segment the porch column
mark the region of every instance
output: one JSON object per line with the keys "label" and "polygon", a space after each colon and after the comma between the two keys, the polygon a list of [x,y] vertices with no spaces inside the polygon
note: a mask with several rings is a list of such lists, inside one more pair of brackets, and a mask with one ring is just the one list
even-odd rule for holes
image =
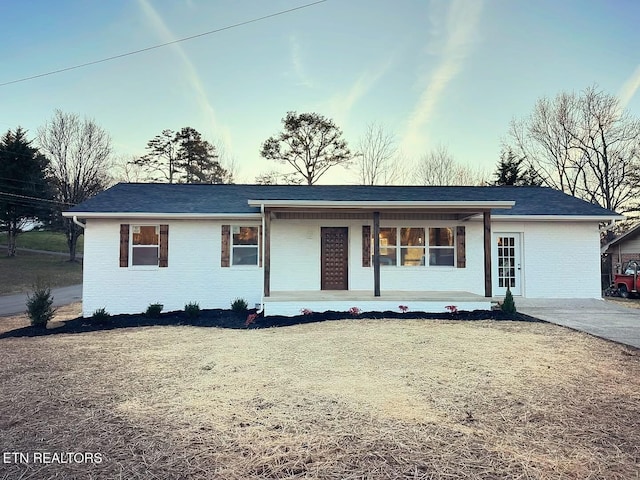
{"label": "porch column", "polygon": [[380,243],[379,239],[380,227],[380,213],[377,211],[373,213],[373,259],[374,281],[374,296],[379,297],[380,295]]}
{"label": "porch column", "polygon": [[491,250],[492,252],[491,225],[491,212],[486,210],[483,214],[484,232],[484,277],[485,281],[484,283],[485,297],[492,297],[492,281],[491,274],[492,268]]}
{"label": "porch column", "polygon": [[264,238],[264,256],[263,260],[264,290],[264,296],[269,298],[270,294],[270,240],[271,218],[271,212],[269,209],[265,209],[264,214],[264,233],[263,231]]}

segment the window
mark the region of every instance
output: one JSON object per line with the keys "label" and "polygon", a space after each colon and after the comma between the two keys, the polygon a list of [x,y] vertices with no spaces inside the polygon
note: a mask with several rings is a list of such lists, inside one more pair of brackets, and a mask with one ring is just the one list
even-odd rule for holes
{"label": "window", "polygon": [[380,228],[379,232],[380,250],[380,266],[389,265],[397,265],[397,247],[397,228]]}
{"label": "window", "polygon": [[[426,245],[425,228],[417,227],[387,227],[380,229],[379,239],[380,243],[380,266],[386,266],[425,266]],[[428,228],[428,242],[429,266],[455,266],[455,230],[451,227]],[[398,244],[398,237],[401,242]]]}
{"label": "window", "polygon": [[158,266],[160,249],[159,244],[159,225],[149,225],[145,226],[139,225],[132,225],[131,258],[131,266]]}
{"label": "window", "polygon": [[248,227],[234,226],[232,229],[232,265],[258,265],[258,227]]}
{"label": "window", "polygon": [[449,227],[441,227],[437,228],[429,228],[429,266],[454,266],[454,246],[455,244],[454,229]]}
{"label": "window", "polygon": [[400,228],[401,242],[401,265],[406,266],[417,266],[424,265],[424,260],[425,250],[424,246],[425,236],[425,228]]}

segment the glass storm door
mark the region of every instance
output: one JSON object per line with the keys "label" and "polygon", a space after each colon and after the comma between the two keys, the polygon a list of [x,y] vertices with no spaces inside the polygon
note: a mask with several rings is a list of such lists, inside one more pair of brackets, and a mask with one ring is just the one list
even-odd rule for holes
{"label": "glass storm door", "polygon": [[493,261],[494,265],[493,276],[493,294],[497,296],[505,296],[508,287],[513,295],[521,295],[521,233],[499,233],[494,235],[494,242]]}

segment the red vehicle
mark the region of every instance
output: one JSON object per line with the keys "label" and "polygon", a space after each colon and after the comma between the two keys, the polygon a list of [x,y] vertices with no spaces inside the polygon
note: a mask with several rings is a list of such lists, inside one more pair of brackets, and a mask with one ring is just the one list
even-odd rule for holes
{"label": "red vehicle", "polygon": [[621,273],[615,274],[613,284],[605,293],[611,296],[620,296],[624,298],[627,298],[632,295],[636,296],[640,291],[640,280],[639,276],[640,272],[640,260],[633,260],[626,263]]}

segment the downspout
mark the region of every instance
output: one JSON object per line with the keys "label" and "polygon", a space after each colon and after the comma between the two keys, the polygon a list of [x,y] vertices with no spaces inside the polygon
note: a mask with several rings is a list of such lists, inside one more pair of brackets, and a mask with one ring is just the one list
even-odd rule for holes
{"label": "downspout", "polygon": [[262,227],[261,232],[262,236],[261,247],[261,253],[263,273],[262,277],[263,285],[261,291],[261,298],[260,307],[258,311],[256,312],[258,315],[262,313],[264,309],[264,272],[265,250],[265,241],[264,237],[265,233],[265,213],[264,204],[261,204],[261,217]]}
{"label": "downspout", "polygon": [[86,223],[83,223],[79,221],[76,215],[75,214],[72,218],[73,222],[77,225],[84,229],[86,228]]}

